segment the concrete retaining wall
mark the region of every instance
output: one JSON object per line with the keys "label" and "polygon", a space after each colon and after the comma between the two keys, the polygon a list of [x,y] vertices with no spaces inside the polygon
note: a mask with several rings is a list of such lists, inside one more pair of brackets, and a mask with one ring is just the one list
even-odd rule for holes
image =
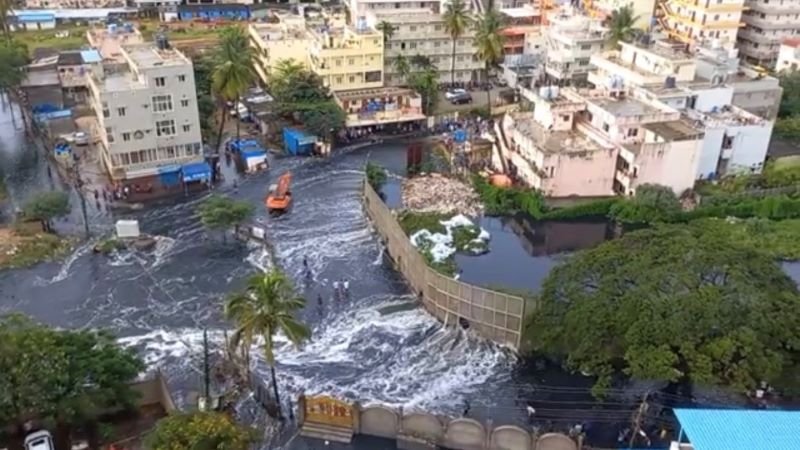
{"label": "concrete retaining wall", "polygon": [[466,324],[480,336],[516,349],[520,346],[525,313],[525,301],[520,297],[486,289],[455,280],[439,273],[429,267],[422,256],[411,243],[392,212],[384,203],[368,183],[364,183],[364,192],[363,203],[366,212],[377,232],[385,241],[386,248],[397,268],[404,276],[416,294],[420,296],[424,306],[429,312],[447,325]]}
{"label": "concrete retaining wall", "polygon": [[[349,404],[339,401],[341,406],[347,408],[353,419],[353,428],[346,427],[355,434],[368,435],[397,440],[400,448],[435,448],[444,447],[454,450],[578,450],[578,444],[566,435],[555,433],[544,434],[540,438],[519,427],[506,425],[494,427],[489,421],[485,424],[470,418],[457,418],[453,419],[422,412],[411,411],[380,405],[363,406],[357,403]],[[300,396],[299,404],[303,409],[308,401],[315,402],[315,397],[308,398]],[[301,428],[306,422],[305,415],[300,412]],[[324,424],[332,426],[333,422]],[[328,397],[316,397],[322,399]]]}

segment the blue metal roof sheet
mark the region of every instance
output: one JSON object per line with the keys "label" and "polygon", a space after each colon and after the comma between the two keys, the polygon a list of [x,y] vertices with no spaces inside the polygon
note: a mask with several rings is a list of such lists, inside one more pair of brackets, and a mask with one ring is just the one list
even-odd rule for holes
{"label": "blue metal roof sheet", "polygon": [[15,14],[18,21],[23,22],[31,22],[54,21],[55,19],[55,14],[46,12],[21,12]]}
{"label": "blue metal roof sheet", "polygon": [[98,50],[85,50],[80,52],[83,62],[87,64],[102,62],[102,58]]}
{"label": "blue metal roof sheet", "polygon": [[756,410],[685,409],[675,409],[674,412],[684,433],[695,450],[752,450],[756,449],[783,450],[798,450],[800,446],[800,411]]}

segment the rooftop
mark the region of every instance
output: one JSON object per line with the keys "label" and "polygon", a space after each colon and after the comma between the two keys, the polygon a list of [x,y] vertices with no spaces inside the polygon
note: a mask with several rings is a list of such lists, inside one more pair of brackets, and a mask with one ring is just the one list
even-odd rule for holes
{"label": "rooftop", "polygon": [[158,49],[155,44],[137,44],[135,45],[127,45],[122,48],[138,68],[143,69],[168,66],[181,66],[191,64],[191,61],[187,58],[179,51],[173,48],[165,49]]}
{"label": "rooftop", "polygon": [[520,133],[534,141],[537,146],[544,152],[549,153],[580,154],[604,150],[604,148],[592,140],[574,131],[548,131],[531,117],[524,117],[515,121],[515,127]]}
{"label": "rooftop", "polygon": [[23,88],[27,88],[49,86],[60,86],[60,81],[57,70],[54,68],[47,70],[40,70],[28,72],[26,78],[19,84]]}
{"label": "rooftop", "polygon": [[673,411],[681,425],[681,435],[685,434],[695,450],[750,450],[755,449],[788,450],[797,449],[800,432],[800,411],[686,409],[678,408]]}
{"label": "rooftop", "polygon": [[605,97],[597,97],[588,99],[588,101],[602,108],[617,117],[631,117],[655,114],[662,112],[660,109],[643,102],[637,99],[626,96],[622,98],[618,98],[603,96]]}
{"label": "rooftop", "polygon": [[676,120],[678,121],[659,122],[642,125],[644,128],[654,133],[668,141],[678,141],[695,139],[704,133],[685,120]]}
{"label": "rooftop", "polygon": [[383,87],[379,88],[362,89],[336,92],[335,97],[342,101],[348,101],[372,98],[386,96],[405,96],[416,97],[418,96],[417,92],[412,89],[397,87]]}
{"label": "rooftop", "polygon": [[135,78],[131,72],[122,72],[118,73],[108,74],[103,77],[99,84],[101,85],[104,92],[112,92],[129,91],[143,88],[146,86]]}
{"label": "rooftop", "polygon": [[101,57],[106,60],[123,60],[121,49],[122,45],[140,44],[144,42],[142,37],[138,30],[134,29],[129,31],[124,28],[117,28],[113,29],[103,28],[93,28],[87,31],[87,35],[90,45],[98,49]]}
{"label": "rooftop", "polygon": [[620,43],[624,46],[631,46],[646,51],[663,58],[671,60],[673,62],[689,62],[693,60],[693,56],[685,51],[685,44],[677,43],[675,41],[667,40],[660,40],[655,42],[647,44],[641,42],[629,43]]}
{"label": "rooftop", "polygon": [[796,48],[800,47],[800,38],[784,38],[781,44],[791,47]]}
{"label": "rooftop", "polygon": [[375,17],[391,23],[400,23],[404,24],[413,23],[430,23],[443,22],[443,19],[441,15],[434,14],[430,9],[424,8],[416,8],[414,9],[391,9],[370,11],[375,15]]}
{"label": "rooftop", "polygon": [[308,36],[305,28],[296,25],[280,24],[254,23],[250,25],[264,41],[294,39],[307,39]]}
{"label": "rooftop", "polygon": [[536,17],[541,16],[541,11],[537,10],[527,4],[526,6],[514,8],[503,8],[500,12],[505,15],[513,19],[528,18]]}
{"label": "rooftop", "polygon": [[735,106],[730,105],[708,112],[702,112],[690,109],[685,111],[686,116],[690,119],[696,121],[712,126],[735,126],[758,125],[762,125],[766,123],[764,119]]}

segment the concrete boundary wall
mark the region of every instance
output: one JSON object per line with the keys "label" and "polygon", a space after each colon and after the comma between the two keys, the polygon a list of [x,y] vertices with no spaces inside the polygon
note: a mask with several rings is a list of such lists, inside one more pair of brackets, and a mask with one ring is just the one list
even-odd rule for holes
{"label": "concrete boundary wall", "polygon": [[430,268],[423,257],[411,243],[399,224],[393,212],[389,209],[370,185],[365,182],[363,200],[364,208],[374,227],[385,242],[386,248],[396,267],[404,276],[427,310],[446,325],[462,326],[467,325],[479,335],[500,344],[509,346],[517,350],[520,346],[525,314],[525,301],[520,297],[494,291],[462,282],[441,274]]}
{"label": "concrete boundary wall", "polygon": [[[564,434],[550,433],[538,436],[520,427],[511,425],[494,426],[490,420],[485,423],[469,418],[450,418],[417,411],[410,411],[378,404],[362,405],[358,403],[349,404],[335,399],[338,405],[346,405],[352,418],[352,429],[348,426],[347,431],[355,435],[360,434],[396,440],[400,449],[422,449],[443,447],[454,450],[579,450],[579,444]],[[305,414],[308,404],[334,400],[324,396],[316,397],[299,396],[301,428],[320,424],[329,426],[336,425],[341,428],[341,422],[336,422],[336,418],[332,416],[330,421],[326,421],[324,416],[319,416],[314,421]],[[325,439],[335,437],[323,435],[319,438]]]}

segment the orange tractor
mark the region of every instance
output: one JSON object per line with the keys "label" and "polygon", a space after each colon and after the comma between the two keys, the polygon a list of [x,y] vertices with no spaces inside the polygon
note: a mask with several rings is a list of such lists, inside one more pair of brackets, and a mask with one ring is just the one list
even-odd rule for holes
{"label": "orange tractor", "polygon": [[289,190],[292,177],[290,172],[287,172],[279,177],[277,184],[270,187],[270,191],[265,200],[266,207],[269,213],[278,214],[286,212],[291,205],[292,197],[291,191]]}

